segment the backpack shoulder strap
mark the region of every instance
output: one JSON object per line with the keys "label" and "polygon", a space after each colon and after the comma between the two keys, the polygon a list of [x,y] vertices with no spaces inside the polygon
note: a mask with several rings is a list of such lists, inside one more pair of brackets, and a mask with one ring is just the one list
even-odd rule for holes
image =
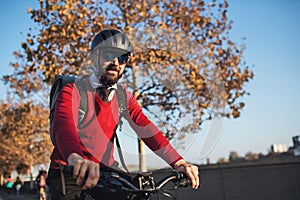
{"label": "backpack shoulder strap", "polygon": [[124,112],[127,108],[127,98],[125,89],[120,85],[118,83],[117,87],[117,91],[118,103],[118,109],[120,117],[122,115],[123,115]]}
{"label": "backpack shoulder strap", "polygon": [[85,84],[84,80],[78,79],[75,82],[75,83],[80,95],[80,105],[78,113],[78,127],[81,127],[83,122],[85,119],[87,115],[88,111],[88,100],[86,88],[86,84]]}
{"label": "backpack shoulder strap", "polygon": [[125,89],[120,85],[118,83],[117,88],[117,94],[118,104],[119,120],[119,129],[121,132],[122,128],[123,122],[122,119],[123,115],[124,117],[124,112],[127,108],[127,97]]}
{"label": "backpack shoulder strap", "polygon": [[[127,98],[125,89],[120,85],[117,85],[117,94],[118,104],[119,120],[118,127],[119,125],[119,130],[122,131],[122,127],[123,123],[122,118],[124,116],[124,112],[127,108]],[[120,160],[123,167],[127,172],[129,172],[128,168],[126,166],[124,158],[122,152],[121,147],[117,134],[117,126],[115,129],[115,133],[116,143]]]}

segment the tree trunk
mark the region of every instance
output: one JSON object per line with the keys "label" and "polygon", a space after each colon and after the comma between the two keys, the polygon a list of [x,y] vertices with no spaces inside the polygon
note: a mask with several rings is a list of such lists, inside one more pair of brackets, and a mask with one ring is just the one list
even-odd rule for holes
{"label": "tree trunk", "polygon": [[[137,143],[138,141],[139,164],[139,171],[144,172],[148,171],[147,170],[146,164],[145,151],[145,147],[143,142],[139,137]],[[138,96],[137,83],[137,72],[135,68],[135,66],[133,63],[132,68],[132,77],[134,96],[136,97]]]}
{"label": "tree trunk", "polygon": [[141,139],[139,137],[138,139],[139,155],[139,171],[144,172],[148,171],[147,170],[146,164],[145,149],[145,145]]}

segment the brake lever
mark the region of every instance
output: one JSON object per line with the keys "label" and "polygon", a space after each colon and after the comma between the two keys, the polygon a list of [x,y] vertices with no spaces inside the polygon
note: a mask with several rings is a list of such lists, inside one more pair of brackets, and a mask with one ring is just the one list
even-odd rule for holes
{"label": "brake lever", "polygon": [[189,179],[183,178],[185,179],[181,179],[176,183],[175,188],[176,189],[178,189],[180,187],[187,187],[191,186],[191,183]]}
{"label": "brake lever", "polygon": [[191,186],[191,182],[186,174],[178,172],[177,173],[177,181],[175,181],[175,189],[178,189],[180,187],[187,187]]}

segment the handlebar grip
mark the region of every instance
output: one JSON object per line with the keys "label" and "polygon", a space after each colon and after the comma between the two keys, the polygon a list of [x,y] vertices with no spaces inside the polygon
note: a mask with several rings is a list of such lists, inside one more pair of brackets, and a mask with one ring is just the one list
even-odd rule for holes
{"label": "handlebar grip", "polygon": [[181,172],[180,172],[173,170],[173,174],[177,177],[175,178],[179,180],[180,179],[188,179],[188,177],[185,173]]}
{"label": "handlebar grip", "polygon": [[66,165],[68,166],[62,166],[62,170],[65,175],[72,176],[73,174],[74,167],[70,165]]}

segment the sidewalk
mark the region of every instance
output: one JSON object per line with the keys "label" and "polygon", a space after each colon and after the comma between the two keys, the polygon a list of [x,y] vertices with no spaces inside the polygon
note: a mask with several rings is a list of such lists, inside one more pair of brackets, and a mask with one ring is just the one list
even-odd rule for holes
{"label": "sidewalk", "polygon": [[36,194],[27,194],[17,195],[12,193],[12,194],[9,195],[5,192],[7,191],[0,190],[0,200],[36,200],[38,199],[38,195]]}

